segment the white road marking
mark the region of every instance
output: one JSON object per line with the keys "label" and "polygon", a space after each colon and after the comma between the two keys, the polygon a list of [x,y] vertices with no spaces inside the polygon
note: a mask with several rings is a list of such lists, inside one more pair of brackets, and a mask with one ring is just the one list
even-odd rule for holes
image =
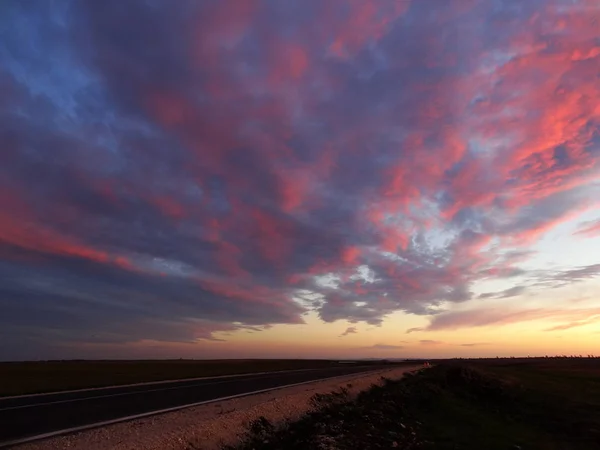
{"label": "white road marking", "polygon": [[[143,394],[151,392],[155,392],[172,390],[193,388],[201,386],[208,386],[234,382],[237,380],[226,380],[224,381],[219,381],[211,383],[201,383],[189,385],[169,387],[163,388],[138,391],[134,391],[112,394],[78,398],[45,402],[36,403],[10,407],[0,408],[0,412],[5,411],[23,409],[42,406],[75,402],[90,400],[107,398],[130,395]],[[258,379],[266,375],[274,375],[278,374],[277,372],[273,373],[268,373],[268,372],[263,375],[245,378],[244,381]]]}
{"label": "white road marking", "polygon": [[[109,425],[155,415],[184,409],[211,403],[233,399],[267,392],[290,387],[298,386],[321,381],[341,378],[353,375],[358,375],[373,372],[391,370],[389,369],[376,369],[368,371],[325,378],[302,382],[244,393],[205,401],[148,412],[95,423],[61,430],[42,434],[25,438],[0,443],[0,448],[5,448],[47,438],[58,436],[64,434],[77,432]],[[405,371],[412,370],[408,366]]]}
{"label": "white road marking", "polygon": [[90,388],[86,388],[71,390],[55,391],[39,393],[18,395],[14,396],[0,396],[0,401],[4,400],[25,398],[29,397],[44,396],[57,395],[81,392],[90,391],[106,390],[139,386],[157,384],[155,385],[181,382],[203,380],[229,378],[276,373],[286,373],[306,371],[323,370],[329,368],[326,367],[322,368],[298,369],[279,371],[272,371],[253,373],[234,374],[218,376],[189,378],[155,381],[118,385]]}

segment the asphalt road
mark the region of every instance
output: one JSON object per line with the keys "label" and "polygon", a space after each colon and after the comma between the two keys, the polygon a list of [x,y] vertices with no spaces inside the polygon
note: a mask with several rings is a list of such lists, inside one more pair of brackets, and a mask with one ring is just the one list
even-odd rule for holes
{"label": "asphalt road", "polygon": [[186,405],[298,383],[385,368],[371,365],[359,367],[354,366],[312,370],[308,370],[214,378],[163,383],[156,383],[125,387],[106,388],[65,393],[46,394],[13,398],[0,398],[0,447],[9,442],[44,434],[155,411]]}

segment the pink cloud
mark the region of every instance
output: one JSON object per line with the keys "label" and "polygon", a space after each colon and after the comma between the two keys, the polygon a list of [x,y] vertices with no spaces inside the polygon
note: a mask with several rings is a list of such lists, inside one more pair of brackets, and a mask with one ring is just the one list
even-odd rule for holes
{"label": "pink cloud", "polygon": [[[482,293],[482,298],[511,298],[527,292],[590,279],[598,273],[595,265],[543,276],[519,266],[533,256],[530,247],[548,232],[598,206],[600,98],[597,2],[525,2],[516,10],[486,1],[439,2],[433,13],[427,2],[379,0],[273,2],[272,0],[189,2],[179,9],[136,2],[115,9],[88,1],[74,15],[50,22],[44,10],[23,10],[24,23],[45,23],[38,34],[14,28],[21,62],[0,54],[8,75],[0,80],[5,144],[0,154],[0,255],[7,263],[5,279],[20,279],[12,275],[56,270],[87,295],[101,285],[111,289],[93,304],[105,302],[106,314],[83,312],[90,321],[132,313],[132,324],[147,313],[172,318],[163,328],[180,339],[175,324],[199,317],[226,329],[232,324],[302,323],[302,314],[312,310],[324,321],[348,320],[378,325],[397,311],[434,317],[427,330],[503,324],[541,319],[580,324],[585,310],[494,308],[439,313],[440,307],[470,301],[478,281],[520,277],[506,291]],[[62,67],[50,84],[33,69],[24,77],[22,67]],[[576,236],[596,236],[600,224],[583,224]],[[106,298],[135,298],[125,313]],[[32,296],[27,307],[40,317],[46,313]],[[152,337],[155,326],[139,326],[141,337]],[[181,327],[189,337],[213,335]],[[27,285],[11,285],[10,292],[28,293]],[[84,96],[88,85],[99,90]],[[96,326],[111,328],[109,319]],[[118,333],[130,337],[124,325]]]}
{"label": "pink cloud", "polygon": [[581,225],[579,229],[575,234],[579,236],[587,238],[590,237],[595,237],[600,235],[600,221],[590,221],[592,222],[587,222]]}
{"label": "pink cloud", "polygon": [[541,320],[559,322],[569,321],[576,322],[589,320],[590,316],[595,316],[600,314],[600,308],[579,308],[563,309],[541,308],[521,309],[513,307],[507,308],[484,308],[462,311],[446,312],[433,317],[426,331],[451,330],[465,328],[491,326],[500,326],[518,323]]}
{"label": "pink cloud", "polygon": [[545,331],[560,331],[591,324],[596,323],[600,320],[600,315],[592,317],[585,320],[574,321],[565,324],[559,325],[546,329]]}
{"label": "pink cloud", "polygon": [[406,12],[410,6],[411,0],[398,2],[396,1],[380,3],[370,0],[365,1],[357,0],[348,0],[350,15],[343,21],[336,20],[340,17],[339,5],[334,3],[326,4],[324,8],[325,17],[335,23],[333,41],[329,48],[332,53],[341,58],[349,58],[371,39],[377,40],[384,36],[390,24]]}

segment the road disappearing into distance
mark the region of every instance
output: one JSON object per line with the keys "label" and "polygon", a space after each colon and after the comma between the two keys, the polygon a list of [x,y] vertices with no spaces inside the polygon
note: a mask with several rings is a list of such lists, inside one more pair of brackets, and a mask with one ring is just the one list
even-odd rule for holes
{"label": "road disappearing into distance", "polygon": [[53,393],[0,398],[0,448],[23,442],[127,420],[227,398],[253,394],[258,392],[282,387],[340,376],[389,368],[391,365],[349,365],[328,368],[295,370],[281,372],[235,375],[188,380],[162,382]]}

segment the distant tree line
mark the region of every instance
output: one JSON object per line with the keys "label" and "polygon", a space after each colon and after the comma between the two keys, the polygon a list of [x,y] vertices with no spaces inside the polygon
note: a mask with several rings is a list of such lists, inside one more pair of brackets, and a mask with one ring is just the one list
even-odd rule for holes
{"label": "distant tree line", "polygon": [[466,359],[471,360],[478,360],[501,359],[594,359],[599,357],[592,354],[586,355],[561,355],[529,356],[517,356],[503,357],[499,356],[493,357],[467,358],[457,357],[451,359],[460,360]]}

